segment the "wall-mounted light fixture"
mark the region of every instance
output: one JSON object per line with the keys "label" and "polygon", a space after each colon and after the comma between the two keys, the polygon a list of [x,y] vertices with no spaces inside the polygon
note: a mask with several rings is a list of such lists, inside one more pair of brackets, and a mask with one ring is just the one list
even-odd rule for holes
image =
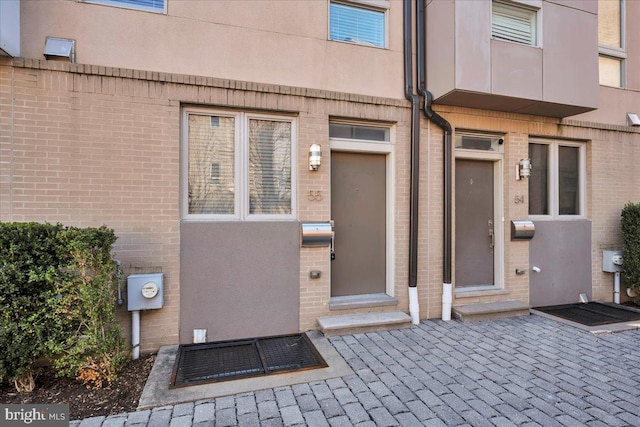
{"label": "wall-mounted light fixture", "polygon": [[517,163],[516,168],[516,180],[519,180],[529,178],[531,173],[531,164],[530,159],[522,159]]}
{"label": "wall-mounted light fixture", "polygon": [[627,125],[629,126],[633,126],[635,127],[640,126],[640,116],[639,118],[638,114],[632,113],[627,113]]}
{"label": "wall-mounted light fixture", "polygon": [[44,50],[44,55],[47,60],[54,60],[67,59],[74,64],[75,60],[75,40],[52,37],[47,37]]}
{"label": "wall-mounted light fixture", "polygon": [[321,164],[322,153],[321,152],[321,146],[318,144],[311,144],[309,151],[309,170],[316,171],[318,170]]}

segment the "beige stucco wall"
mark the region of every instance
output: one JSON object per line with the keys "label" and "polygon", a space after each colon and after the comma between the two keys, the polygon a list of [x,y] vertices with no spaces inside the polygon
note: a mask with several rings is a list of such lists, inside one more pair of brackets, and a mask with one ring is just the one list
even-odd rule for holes
{"label": "beige stucco wall", "polygon": [[265,1],[231,0],[202,1],[196,0],[167,0],[167,14],[152,13],[69,0],[22,0],[22,57],[42,59],[46,36],[76,39],[76,61],[80,63],[213,77],[397,98],[403,98],[402,73],[402,2],[393,1],[388,12],[389,43],[387,49],[328,41],[328,0],[311,0],[292,2],[287,0]]}

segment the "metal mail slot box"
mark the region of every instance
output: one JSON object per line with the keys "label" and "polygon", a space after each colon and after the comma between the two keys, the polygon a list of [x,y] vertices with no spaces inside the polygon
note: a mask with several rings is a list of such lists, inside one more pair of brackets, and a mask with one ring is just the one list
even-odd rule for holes
{"label": "metal mail slot box", "polygon": [[511,240],[530,240],[534,237],[535,231],[535,225],[532,221],[528,220],[511,220]]}
{"label": "metal mail slot box", "polygon": [[332,226],[330,222],[301,222],[301,245],[305,247],[330,246],[333,236]]}

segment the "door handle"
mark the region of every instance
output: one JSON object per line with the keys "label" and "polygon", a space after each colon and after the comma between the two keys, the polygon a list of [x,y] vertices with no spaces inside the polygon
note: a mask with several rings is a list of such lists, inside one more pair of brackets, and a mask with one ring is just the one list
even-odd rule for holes
{"label": "door handle", "polygon": [[335,260],[336,256],[335,253],[335,248],[334,243],[335,239],[334,220],[330,220],[330,222],[332,230],[332,234],[330,246],[330,259],[331,261]]}
{"label": "door handle", "polygon": [[494,249],[495,245],[495,235],[494,231],[493,222],[492,220],[488,220],[488,229],[490,240],[490,241],[489,245],[490,249]]}

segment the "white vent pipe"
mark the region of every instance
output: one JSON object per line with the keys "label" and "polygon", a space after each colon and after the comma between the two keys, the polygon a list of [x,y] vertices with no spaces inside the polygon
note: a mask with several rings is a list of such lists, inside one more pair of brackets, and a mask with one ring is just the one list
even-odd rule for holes
{"label": "white vent pipe", "polygon": [[132,329],[132,360],[138,360],[140,353],[140,310],[132,311],[132,323],[131,321]]}
{"label": "white vent pipe", "polygon": [[419,309],[418,296],[417,287],[409,287],[409,313],[411,317],[412,324],[417,325],[421,324],[420,323]]}
{"label": "white vent pipe", "polygon": [[443,283],[442,306],[442,321],[449,321],[451,320],[452,296],[452,283]]}

